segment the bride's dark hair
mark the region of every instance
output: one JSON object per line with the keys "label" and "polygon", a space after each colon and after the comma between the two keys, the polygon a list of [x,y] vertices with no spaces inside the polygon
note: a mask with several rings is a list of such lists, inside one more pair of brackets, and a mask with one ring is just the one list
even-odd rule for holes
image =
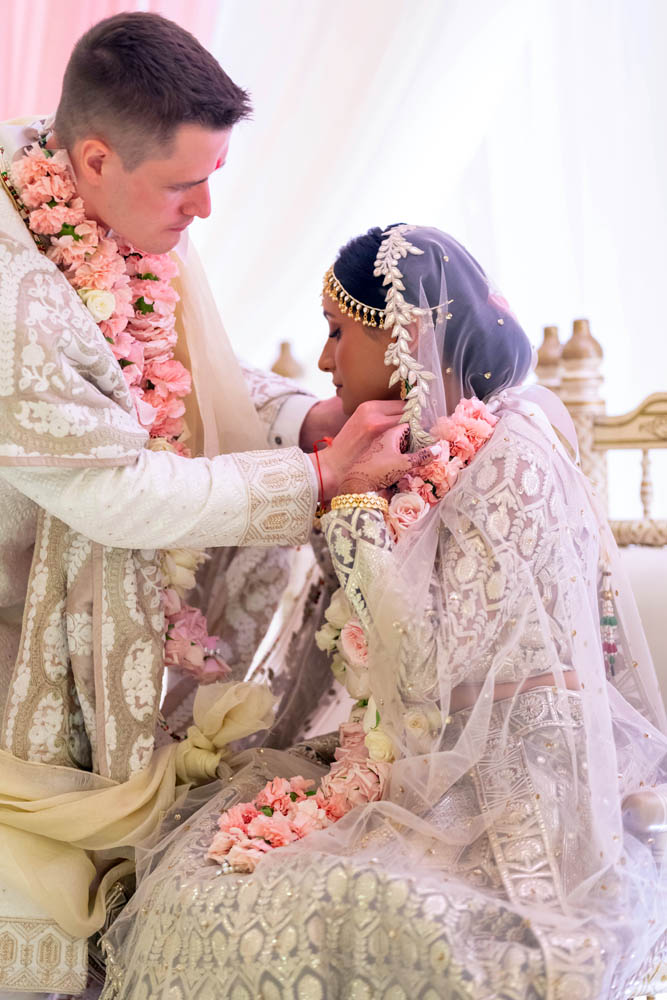
{"label": "bride's dark hair", "polygon": [[[532,349],[527,336],[503,299],[493,294],[483,270],[469,252],[452,238],[447,237],[447,261],[445,266],[448,306],[451,316],[447,325],[442,368],[454,365],[461,376],[466,393],[485,399],[494,392],[522,382],[531,366]],[[386,230],[376,227],[354,238],[341,248],[334,264],[335,276],[350,296],[375,309],[385,309],[385,290],[381,278],[373,275],[375,260]],[[438,274],[438,268],[429,267],[430,262],[426,258],[424,270],[425,279],[422,289],[428,303],[434,309],[440,305],[440,281],[429,287],[428,276]],[[474,329],[474,336],[461,336],[463,326]]]}

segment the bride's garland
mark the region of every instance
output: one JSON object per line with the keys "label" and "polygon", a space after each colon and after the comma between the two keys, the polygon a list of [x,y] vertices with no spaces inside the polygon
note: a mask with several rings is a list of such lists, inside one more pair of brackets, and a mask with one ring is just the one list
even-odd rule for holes
{"label": "bride's garland", "polygon": [[[277,777],[268,783],[254,800],[235,804],[218,818],[218,830],[208,848],[207,857],[220,865],[225,872],[251,872],[264,855],[273,849],[297,841],[313,831],[325,829],[359,805],[382,799],[396,753],[390,736],[382,726],[380,713],[370,686],[367,636],[342,589],[336,590],[325,613],[325,625],[314,635],[319,648],[332,654],[332,672],[356,702],[348,722],[340,726],[336,760],[317,788],[301,776],[289,780]],[[395,485],[387,516],[387,525],[395,542],[399,542],[449,492],[460,474],[492,434],[498,419],[479,399],[462,399],[451,417],[441,418],[430,432],[434,457],[427,465],[413,470]],[[418,709],[406,712],[404,722],[415,746],[420,735],[441,725],[441,719],[428,718]]]}
{"label": "bride's garland", "polygon": [[[152,450],[169,450],[189,458],[190,454],[185,444],[184,401],[193,387],[190,372],[173,356],[176,343],[175,307],[179,297],[170,280],[179,274],[175,261],[168,255],[146,254],[109,235],[99,224],[86,218],[83,200],[77,196],[75,178],[66,150],[47,150],[45,135],[12,164],[10,177],[3,171],[2,179],[41,251],[60,269],[79,296],[115,355],[134,401],[137,418],[149,435]],[[195,584],[195,569],[206,559],[205,553],[182,549],[164,552],[162,562],[166,623],[165,664],[194,675],[201,682],[217,681],[230,670],[215,652],[219,637],[208,635],[204,615],[184,601],[185,593]]]}
{"label": "bride's garland", "polygon": [[[451,417],[440,418],[429,434],[437,443],[431,447],[438,452],[427,465],[413,470],[394,486],[387,515],[387,525],[395,543],[408,538],[413,528],[453,487],[462,469],[466,467],[493,433],[498,418],[478,398],[461,399]],[[360,620],[354,613],[343,591],[339,589],[333,595],[325,614],[325,623],[315,636],[318,647],[332,656],[331,668],[334,676],[357,701],[351,717],[363,727],[365,745],[372,762],[391,762],[394,758],[394,749],[391,739],[381,723],[381,718],[370,685],[367,638]],[[417,710],[406,715],[405,723],[414,736],[433,727],[434,719],[427,719]]]}

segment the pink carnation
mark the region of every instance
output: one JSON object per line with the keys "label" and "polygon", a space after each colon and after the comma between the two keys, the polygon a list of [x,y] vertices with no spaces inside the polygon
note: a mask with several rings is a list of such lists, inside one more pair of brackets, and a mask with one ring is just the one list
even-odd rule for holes
{"label": "pink carnation", "polygon": [[23,187],[21,197],[27,208],[35,209],[53,200],[60,202],[69,201],[75,193],[75,187],[71,176],[67,173],[60,175],[51,173],[44,175]]}
{"label": "pink carnation", "polygon": [[261,839],[248,839],[234,844],[227,855],[227,861],[239,871],[251,873],[265,854],[271,850],[271,846]]}
{"label": "pink carnation", "polygon": [[358,617],[354,616],[342,627],[340,638],[341,650],[344,659],[354,667],[363,667],[367,666],[368,652],[366,637]]}
{"label": "pink carnation", "polygon": [[297,837],[302,838],[310,833],[328,826],[331,821],[324,810],[318,802],[315,795],[298,802],[290,818],[291,826]]}
{"label": "pink carnation", "polygon": [[261,813],[248,824],[248,835],[253,838],[260,838],[268,842],[274,848],[281,847],[293,842],[298,839],[298,834],[293,830],[288,816],[283,814],[279,811],[274,811],[273,815],[269,816]]}
{"label": "pink carnation", "polygon": [[178,361],[174,360],[162,361],[149,360],[146,367],[146,378],[153,384],[156,395],[165,401],[170,397],[182,397],[188,395],[191,390],[192,384],[191,376],[187,369]]}
{"label": "pink carnation", "polygon": [[283,811],[288,809],[291,803],[290,793],[292,790],[290,782],[283,778],[277,777],[270,781],[256,798],[256,804],[260,807],[264,806]]}
{"label": "pink carnation", "polygon": [[218,826],[221,832],[229,833],[233,830],[241,831],[247,835],[248,824],[260,813],[253,803],[249,802],[235,804],[229,809],[221,815],[218,821]]}
{"label": "pink carnation", "polygon": [[220,862],[226,857],[230,849],[236,841],[234,837],[227,833],[221,831],[215,834],[206,856],[210,859]]}
{"label": "pink carnation", "polygon": [[129,245],[122,245],[121,250],[127,257],[127,273],[133,276],[140,274],[153,274],[161,281],[169,281],[178,275],[178,268],[175,262],[168,254],[160,255],[144,254],[139,256]]}
{"label": "pink carnation", "polygon": [[491,435],[498,418],[480,400],[473,398],[460,400],[451,417],[444,417],[439,419],[431,432],[434,436],[449,442],[451,453],[460,458],[463,463],[467,463]]}
{"label": "pink carnation", "polygon": [[148,279],[142,280],[143,279],[132,278],[131,283],[133,302],[142,297],[145,302],[150,304],[159,303],[167,303],[172,306],[179,300],[179,296],[173,286],[167,282]]}
{"label": "pink carnation", "polygon": [[340,725],[339,730],[339,749],[335,753],[355,750],[361,747],[365,748],[364,740],[365,734],[363,727],[360,722],[348,722]]}

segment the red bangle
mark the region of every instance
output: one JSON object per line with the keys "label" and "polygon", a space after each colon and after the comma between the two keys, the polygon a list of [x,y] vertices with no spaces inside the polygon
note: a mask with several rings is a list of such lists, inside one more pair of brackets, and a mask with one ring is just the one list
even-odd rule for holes
{"label": "red bangle", "polygon": [[321,517],[326,511],[324,500],[324,492],[323,481],[320,464],[318,450],[318,445],[324,445],[329,448],[334,440],[330,437],[324,437],[313,443],[313,451],[315,455],[319,482],[319,493],[318,502],[316,510],[316,516]]}

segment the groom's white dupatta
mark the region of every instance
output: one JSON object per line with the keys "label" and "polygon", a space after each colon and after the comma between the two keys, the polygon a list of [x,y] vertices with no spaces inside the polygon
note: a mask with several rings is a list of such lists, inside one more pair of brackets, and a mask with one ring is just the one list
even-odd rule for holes
{"label": "groom's white dupatta", "polygon": [[[78,993],[86,979],[86,938],[104,923],[106,890],[128,869],[132,845],[150,833],[173,802],[180,784],[212,778],[226,742],[268,725],[271,704],[267,691],[234,685],[203,691],[194,717],[199,726],[190,739],[154,752],[154,734],[162,682],[164,634],[159,552],[106,547],[90,540],[16,493],[21,521],[35,528],[34,552],[26,590],[8,603],[0,586],[0,650],[2,677],[7,686],[0,750],[0,938],[3,942],[0,988]],[[132,464],[147,443],[120,368],[102,334],[63,275],[38,249],[8,196],[0,188],[0,464],[4,466],[89,468]],[[188,416],[201,454],[266,447],[266,439],[201,272],[182,259],[177,320],[195,384]],[[34,136],[17,128],[0,126],[5,161]],[[0,584],[11,579],[16,552],[0,545]]]}

